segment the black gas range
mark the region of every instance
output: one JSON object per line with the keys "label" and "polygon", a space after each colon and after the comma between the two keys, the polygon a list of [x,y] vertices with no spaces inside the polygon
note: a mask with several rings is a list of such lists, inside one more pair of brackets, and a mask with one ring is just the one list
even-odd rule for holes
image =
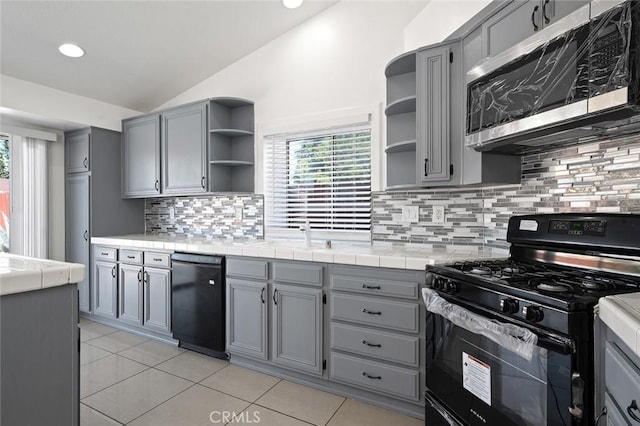
{"label": "black gas range", "polygon": [[439,325],[440,334],[428,343],[432,352],[427,358],[426,422],[429,426],[448,425],[594,425],[593,308],[604,295],[640,291],[640,215],[610,214],[555,214],[511,217],[506,238],[511,244],[509,258],[496,260],[460,262],[448,265],[428,266],[426,273],[425,303]]}

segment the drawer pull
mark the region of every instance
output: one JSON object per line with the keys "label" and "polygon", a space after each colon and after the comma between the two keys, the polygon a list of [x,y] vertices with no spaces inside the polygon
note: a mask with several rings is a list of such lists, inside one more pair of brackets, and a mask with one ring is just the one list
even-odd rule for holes
{"label": "drawer pull", "polygon": [[139,270],[137,276],[138,282],[142,282],[142,275],[143,271],[141,270]]}
{"label": "drawer pull", "polygon": [[110,253],[102,252],[101,251],[101,255],[106,256],[110,255],[108,254]]}
{"label": "drawer pull", "polygon": [[636,400],[632,400],[631,404],[627,407],[627,412],[629,416],[637,422],[640,423],[640,416],[634,412],[639,410]]}
{"label": "drawer pull", "polygon": [[365,313],[372,315],[381,315],[381,311],[371,311],[365,308],[364,308],[362,312]]}
{"label": "drawer pull", "polygon": [[127,258],[130,259],[135,259],[136,257],[137,256],[127,255]]}
{"label": "drawer pull", "polygon": [[363,372],[362,375],[365,376],[370,379],[380,380],[383,378],[380,376],[373,376],[366,373],[368,372]]}
{"label": "drawer pull", "polygon": [[161,262],[163,260],[160,258],[152,258],[152,260],[157,262]]}
{"label": "drawer pull", "polygon": [[370,347],[374,347],[381,348],[381,344],[376,344],[370,343],[365,340],[362,341],[363,344],[368,346]]}
{"label": "drawer pull", "polygon": [[369,289],[380,290],[381,288],[381,286],[371,286],[366,284],[362,284],[362,288],[365,289]]}

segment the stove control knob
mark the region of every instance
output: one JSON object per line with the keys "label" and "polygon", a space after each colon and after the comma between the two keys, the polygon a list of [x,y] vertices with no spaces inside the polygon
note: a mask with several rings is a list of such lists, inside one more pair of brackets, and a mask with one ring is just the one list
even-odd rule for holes
{"label": "stove control knob", "polygon": [[503,313],[508,314],[513,314],[518,312],[519,310],[519,304],[517,300],[509,298],[505,298],[500,300],[500,306]]}
{"label": "stove control knob", "polygon": [[530,305],[528,306],[524,306],[522,310],[523,315],[525,316],[526,320],[533,322],[537,322],[541,321],[544,317],[544,314],[541,308],[534,306]]}
{"label": "stove control knob", "polygon": [[458,284],[452,280],[448,280],[444,283],[444,287],[443,287],[446,292],[450,294],[454,294],[458,292],[459,291]]}
{"label": "stove control knob", "polygon": [[432,281],[432,287],[437,290],[445,289],[444,288],[445,279],[441,277],[434,277]]}

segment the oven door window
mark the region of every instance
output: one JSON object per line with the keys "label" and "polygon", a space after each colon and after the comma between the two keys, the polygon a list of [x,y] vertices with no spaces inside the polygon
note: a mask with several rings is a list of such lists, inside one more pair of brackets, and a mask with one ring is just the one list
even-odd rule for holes
{"label": "oven door window", "polygon": [[468,85],[467,134],[476,132],[533,115],[538,113],[585,99],[589,97],[589,50],[587,42],[590,26],[587,24],[551,41],[532,52],[473,82]]}
{"label": "oven door window", "polygon": [[531,361],[525,359],[485,337],[473,333],[454,325],[438,315],[437,320],[443,321],[442,338],[436,345],[434,357],[427,366],[427,390],[460,420],[472,426],[500,425],[507,426],[570,425],[571,419],[567,408],[571,405],[571,358],[537,346]]}

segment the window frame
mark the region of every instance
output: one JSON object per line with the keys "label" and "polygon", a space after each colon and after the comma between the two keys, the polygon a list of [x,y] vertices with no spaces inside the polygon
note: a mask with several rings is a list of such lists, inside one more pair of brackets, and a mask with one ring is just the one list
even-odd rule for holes
{"label": "window frame", "polygon": [[[263,178],[266,166],[264,162],[264,145],[269,138],[284,134],[294,134],[298,135],[335,128],[340,129],[359,125],[368,124],[370,129],[371,159],[371,193],[381,190],[382,174],[380,146],[380,124],[381,104],[373,106],[346,109],[305,116],[294,117],[289,119],[260,124],[256,126],[256,135],[259,142],[256,146],[256,159],[260,159],[256,165],[256,173],[255,192],[265,195],[265,183]],[[312,239],[332,240],[371,241],[371,230],[367,232],[327,230],[320,230],[312,229]],[[293,229],[276,229],[267,227],[267,213],[265,205],[265,237],[297,239],[303,239],[304,235],[301,231]]]}

